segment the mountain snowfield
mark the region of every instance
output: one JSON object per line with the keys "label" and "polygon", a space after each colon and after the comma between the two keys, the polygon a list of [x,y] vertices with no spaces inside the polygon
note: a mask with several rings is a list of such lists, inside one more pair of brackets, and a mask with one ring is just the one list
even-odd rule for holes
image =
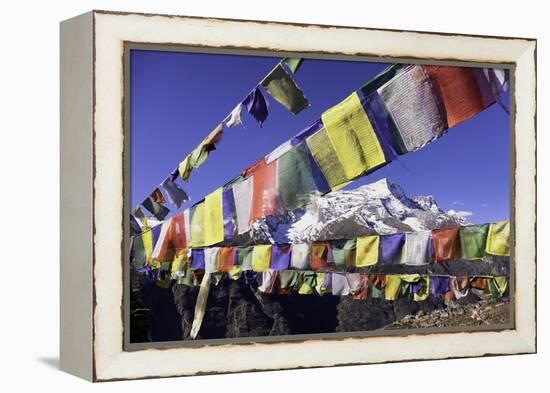
{"label": "mountain snowfield", "polygon": [[385,179],[351,190],[336,191],[315,199],[299,214],[291,214],[283,220],[279,218],[277,222],[263,220],[253,224],[252,237],[255,241],[261,241],[298,243],[322,240],[354,238],[358,236],[376,234],[387,234],[399,232],[428,230],[456,225],[465,225],[469,223],[463,213],[452,210],[445,212],[437,204],[434,196],[424,196],[408,197],[400,186]]}

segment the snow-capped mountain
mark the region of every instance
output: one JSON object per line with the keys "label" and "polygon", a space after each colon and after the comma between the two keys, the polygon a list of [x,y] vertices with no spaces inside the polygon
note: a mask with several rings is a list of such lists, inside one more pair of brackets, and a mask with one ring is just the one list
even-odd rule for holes
{"label": "snow-capped mountain", "polygon": [[317,240],[342,239],[372,234],[386,234],[398,232],[427,230],[449,226],[469,224],[466,218],[458,212],[451,211],[446,212],[439,208],[433,196],[408,197],[400,186],[385,179],[351,190],[340,190],[315,199],[303,211],[290,214],[286,217],[278,217],[253,223],[252,237],[255,241],[288,242],[292,243],[309,242]]}

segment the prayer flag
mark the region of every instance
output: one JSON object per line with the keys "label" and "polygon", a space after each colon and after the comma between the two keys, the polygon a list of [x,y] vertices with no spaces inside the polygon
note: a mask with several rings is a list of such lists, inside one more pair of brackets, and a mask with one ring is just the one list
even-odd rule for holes
{"label": "prayer flag", "polygon": [[400,264],[400,256],[404,242],[405,237],[403,233],[397,233],[395,234],[385,235],[381,235],[379,241],[379,259],[381,264]]}
{"label": "prayer flag", "polygon": [[136,235],[140,233],[142,230],[141,226],[136,218],[133,214],[130,214],[130,230],[132,235]]}
{"label": "prayer flag", "polygon": [[364,267],[373,265],[378,262],[379,236],[365,236],[357,238],[356,262],[355,265],[357,267]]}
{"label": "prayer flag", "polygon": [[277,160],[267,165],[263,158],[245,171],[247,177],[252,175],[254,179],[253,184],[252,204],[250,214],[250,222],[253,222],[258,219],[274,214],[277,206],[277,189],[276,185],[277,175]]}
{"label": "prayer flag", "polygon": [[205,245],[205,202],[203,201],[196,205],[191,208],[190,215],[190,222],[191,243],[190,241],[192,247],[201,247]]}
{"label": "prayer flag", "polygon": [[224,236],[224,240],[232,240],[236,233],[236,214],[234,197],[233,192],[233,188],[228,188],[223,190],[222,196],[223,202],[223,216]]}
{"label": "prayer flag", "polygon": [[205,265],[204,269],[206,274],[211,273],[218,272],[219,256],[220,247],[209,247],[204,249],[204,255]]}
{"label": "prayer flag", "polygon": [[378,93],[396,125],[406,148],[408,152],[417,150],[442,134],[447,127],[446,122],[441,116],[437,93],[434,90],[431,83],[421,65],[411,65],[399,74],[378,89]]}
{"label": "prayer flag", "polygon": [[348,179],[342,165],[330,140],[326,129],[323,128],[306,139],[306,142],[310,150],[315,162],[319,167],[332,191],[336,190],[344,184],[348,183]]}
{"label": "prayer flag", "polygon": [[301,64],[303,60],[302,58],[288,57],[283,59],[282,63],[286,64],[286,65],[290,70],[293,74],[296,74],[301,65]]}
{"label": "prayer flag", "polygon": [[253,271],[258,272],[264,272],[269,270],[271,258],[272,247],[269,243],[269,245],[256,245],[253,247],[252,258],[252,265]]}
{"label": "prayer flag", "polygon": [[[170,211],[169,209],[156,201],[164,200],[160,192],[157,188],[152,195],[143,201],[142,206],[144,207],[155,216],[158,220],[162,221]],[[160,194],[161,198],[157,195]]]}
{"label": "prayer flag", "polygon": [[251,176],[237,183],[233,186],[233,190],[237,223],[238,234],[245,234],[250,228],[250,220],[254,182],[253,177]]}
{"label": "prayer flag", "polygon": [[146,265],[147,261],[146,249],[145,251],[143,235],[133,237],[131,251],[131,256],[132,264],[135,269],[139,269]]}
{"label": "prayer flag", "polygon": [[328,247],[327,243],[323,242],[321,243],[313,243],[311,253],[311,266],[312,270],[319,270],[328,268],[330,265],[328,261]]}
{"label": "prayer flag", "polygon": [[384,294],[385,300],[389,301],[396,300],[398,296],[401,285],[401,277],[398,275],[386,275],[385,296]]}
{"label": "prayer flag", "polygon": [[291,251],[291,245],[285,245],[273,244],[272,247],[271,256],[270,269],[279,271],[280,270],[284,270],[289,268]]}
{"label": "prayer flag", "polygon": [[204,249],[195,249],[195,248],[191,250],[191,265],[193,270],[204,270],[205,268],[205,254]]}
{"label": "prayer flag", "polygon": [[336,296],[345,296],[350,294],[350,289],[347,277],[346,278],[346,273],[341,273],[333,272],[331,278],[331,286],[332,294]]}
{"label": "prayer flag", "polygon": [[489,228],[489,224],[479,224],[481,225],[462,226],[459,231],[461,244],[462,256],[464,259],[471,260],[480,259],[484,257],[487,237]]}
{"label": "prayer flag", "polygon": [[223,190],[221,187],[205,197],[204,206],[205,211],[204,222],[204,245],[211,245],[223,242],[224,238],[223,209],[223,205],[222,196]]}
{"label": "prayer flag", "polygon": [[413,265],[417,266],[432,263],[432,259],[433,250],[431,232],[429,231],[420,231],[418,232],[409,232],[405,233],[405,241],[401,263],[408,265]]}
{"label": "prayer flag", "polygon": [[192,169],[191,162],[191,156],[190,154],[185,157],[185,159],[179,164],[178,168],[178,172],[181,178],[185,181],[187,181],[193,168]]}
{"label": "prayer flag", "polygon": [[167,195],[169,200],[172,204],[177,206],[177,209],[181,207],[182,203],[189,201],[189,197],[186,192],[182,189],[174,182],[170,176],[164,180],[161,184]]}
{"label": "prayer flag", "polygon": [[257,87],[252,90],[242,103],[247,109],[249,114],[250,114],[254,117],[261,127],[263,122],[265,121],[268,115],[267,103],[260,89]]}
{"label": "prayer flag", "polygon": [[239,247],[237,253],[238,261],[238,265],[240,265],[242,270],[242,271],[253,270],[253,246],[247,246],[243,247]]}
{"label": "prayer flag", "polygon": [[457,260],[461,258],[461,251],[459,235],[459,227],[452,227],[450,228],[436,229],[432,230],[432,235],[434,250],[434,262],[440,262]]}
{"label": "prayer flag", "polygon": [[429,298],[430,290],[430,276],[425,276],[420,278],[418,282],[412,284],[413,300],[416,301],[423,301]]}
{"label": "prayer flag", "polygon": [[240,102],[232,111],[223,121],[223,122],[227,127],[232,128],[240,124],[242,124],[241,118],[241,114],[243,106]]}
{"label": "prayer flag", "polygon": [[485,108],[475,76],[473,68],[467,67],[439,66],[434,66],[426,65],[424,68],[439,95],[445,111],[447,124],[449,128],[454,126],[482,111]]}
{"label": "prayer flag", "polygon": [[359,273],[360,279],[360,288],[357,292],[353,294],[353,298],[357,300],[363,300],[367,299],[368,296],[369,282],[367,275],[363,273]]}
{"label": "prayer flag", "polygon": [[351,180],[376,167],[386,162],[384,153],[372,126],[365,112],[356,91],[347,98],[337,105],[329,109],[322,114],[322,120],[330,141],[343,168],[346,175],[347,180]]}
{"label": "prayer flag", "polygon": [[441,276],[432,276],[431,279],[431,293],[436,297],[442,298],[449,290],[449,277]]}
{"label": "prayer flag", "polygon": [[283,67],[280,63],[262,80],[261,84],[274,99],[294,114],[297,114],[301,111],[309,106],[309,102],[305,97],[303,93],[292,78]]}
{"label": "prayer flag", "polygon": [[302,281],[298,291],[299,294],[303,295],[307,295],[312,294],[314,287],[315,289],[316,283],[316,276],[315,272],[309,271],[307,271],[302,273]]}
{"label": "prayer flag", "polygon": [[509,221],[501,221],[499,222],[491,223],[488,232],[486,247],[486,253],[494,255],[506,256],[510,255],[509,244],[510,230],[510,226]]}
{"label": "prayer flag", "polygon": [[289,150],[278,159],[277,168],[277,186],[282,205],[288,211],[292,211],[308,204],[314,196],[320,195],[313,176],[308,149],[306,143],[302,142]]}
{"label": "prayer flag", "polygon": [[293,269],[304,270],[310,268],[311,250],[311,244],[292,244],[291,256],[291,260],[290,264]]}
{"label": "prayer flag", "polygon": [[235,247],[221,247],[219,251],[219,271],[224,272],[231,272],[234,266],[236,256],[237,248]]}
{"label": "prayer flag", "polygon": [[345,269],[353,267],[355,265],[356,253],[356,239],[352,239],[348,240],[340,240],[332,242],[332,248],[334,263],[335,267],[339,269]]}

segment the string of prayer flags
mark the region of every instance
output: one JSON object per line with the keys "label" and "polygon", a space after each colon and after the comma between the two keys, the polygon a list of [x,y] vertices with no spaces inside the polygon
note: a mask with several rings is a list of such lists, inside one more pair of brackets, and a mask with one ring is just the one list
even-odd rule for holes
{"label": "string of prayer flags", "polygon": [[290,70],[293,74],[296,74],[301,65],[303,61],[303,59],[301,58],[289,57],[282,59],[282,63],[286,65]]}
{"label": "string of prayer flags", "polygon": [[295,115],[297,114],[310,105],[303,93],[292,78],[283,67],[282,64],[278,64],[260,83],[273,98]]}
{"label": "string of prayer flags", "polygon": [[510,251],[509,245],[510,227],[509,221],[501,221],[499,222],[491,223],[489,227],[487,238],[486,247],[486,251],[488,254],[504,256],[509,255]]}
{"label": "string of prayer flags", "polygon": [[[356,238],[293,244],[279,243],[266,245],[262,244],[236,248],[232,246],[223,245],[220,205],[220,191],[216,190],[208,199],[192,207],[189,214],[191,218],[190,229],[191,234],[190,247],[194,250],[203,248],[213,229],[207,229],[217,221],[218,238],[209,242],[213,244],[221,243],[219,255],[229,255],[227,249],[235,249],[233,261],[226,263],[243,267],[241,271],[261,269],[284,270],[288,269],[305,270],[310,269],[315,271],[334,270],[346,271],[378,265],[391,265],[402,264],[412,266],[420,266],[435,263],[469,260],[483,260],[487,255],[502,256],[509,256],[509,223],[505,221],[496,223],[435,229],[431,231],[408,232],[385,235],[373,235]],[[144,263],[153,267],[165,262],[169,263],[188,251],[188,236],[186,216],[187,210],[146,231],[132,239],[132,259],[139,269]],[[252,255],[255,247],[259,250],[254,261]],[[269,253],[260,251],[268,245]],[[213,207],[209,207],[210,201],[214,202]]]}
{"label": "string of prayer flags", "polygon": [[356,92],[354,92],[344,100],[335,106],[329,109],[322,114],[322,121],[327,132],[328,137],[339,161],[342,165],[347,180],[351,180],[374,168],[383,164],[386,162],[385,156],[381,146]]}
{"label": "string of prayer flags", "polygon": [[247,109],[248,113],[252,115],[261,127],[263,123],[266,119],[268,115],[268,109],[267,103],[260,89],[257,87],[252,90],[242,103]]}
{"label": "string of prayer flags", "polygon": [[164,219],[170,210],[166,207],[161,204],[166,202],[165,201],[164,197],[159,189],[160,188],[156,188],[151,195],[142,202],[142,206],[146,208],[150,212],[159,220],[164,220]]}
{"label": "string of prayer flags", "polygon": [[395,123],[402,138],[407,152],[415,151],[430,142],[444,132],[447,127],[446,122],[441,116],[437,93],[434,90],[431,82],[421,65],[411,65],[378,89],[378,93]]}

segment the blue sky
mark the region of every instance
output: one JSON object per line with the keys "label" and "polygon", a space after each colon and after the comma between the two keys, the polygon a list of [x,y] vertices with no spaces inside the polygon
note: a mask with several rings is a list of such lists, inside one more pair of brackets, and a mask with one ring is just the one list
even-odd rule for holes
{"label": "blue sky", "polygon": [[[178,52],[131,50],[131,91],[130,95],[131,117],[131,207],[138,205],[178,164],[247,94],[272,68],[281,58],[277,57],[201,54]],[[477,223],[509,219],[510,151],[510,133],[509,116],[496,104],[473,118],[451,129],[445,136],[420,150],[399,157],[400,162],[394,162],[346,187],[355,188],[385,177],[403,187],[408,196],[433,194],[441,208],[470,212],[469,221]],[[312,106],[295,116],[266,94],[269,104],[269,115],[262,128],[247,113],[243,112],[244,127],[226,129],[223,139],[205,163],[193,172],[184,188],[196,202],[320,117],[323,111],[336,104],[385,68],[389,64],[349,61],[305,60],[295,77]],[[507,93],[502,98],[507,105],[509,98]],[[184,205],[182,209],[191,206],[191,202]]]}

